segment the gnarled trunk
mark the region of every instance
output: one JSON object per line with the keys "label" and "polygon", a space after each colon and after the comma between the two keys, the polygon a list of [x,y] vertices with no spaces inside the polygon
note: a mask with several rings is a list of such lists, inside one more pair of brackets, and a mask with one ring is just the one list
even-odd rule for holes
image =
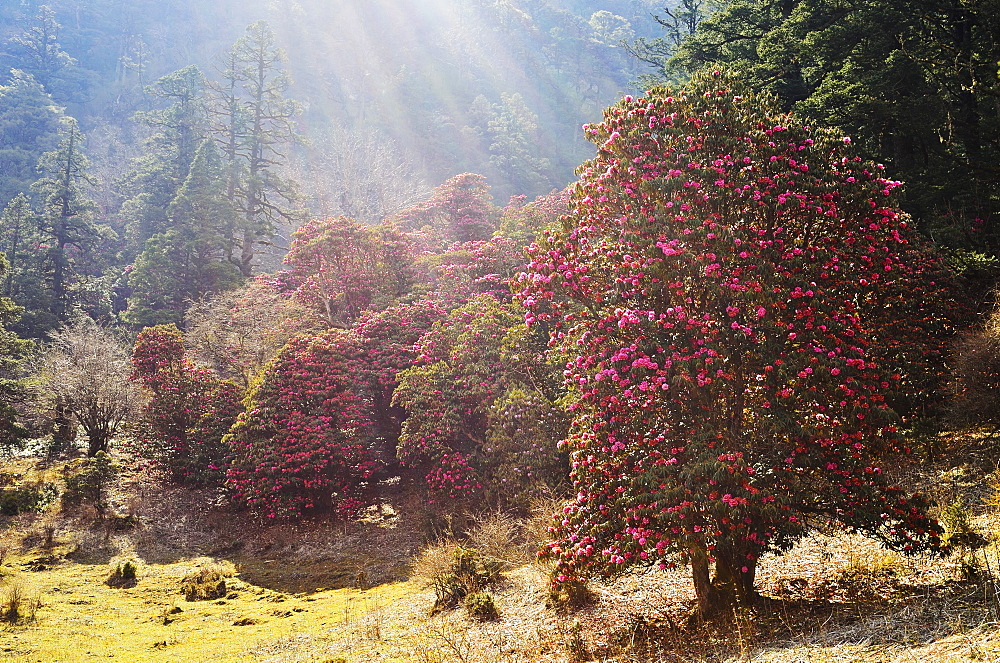
{"label": "gnarled trunk", "polygon": [[715,553],[715,577],[711,578],[708,553],[703,547],[692,550],[691,565],[697,603],[697,614],[700,619],[706,620],[730,613],[736,608],[753,606],[758,598],[754,585],[757,566],[756,559],[747,559],[746,555],[730,552]]}

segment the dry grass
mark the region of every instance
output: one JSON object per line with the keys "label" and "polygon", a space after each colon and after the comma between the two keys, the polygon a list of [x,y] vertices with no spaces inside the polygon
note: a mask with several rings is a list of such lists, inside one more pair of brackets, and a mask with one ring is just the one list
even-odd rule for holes
{"label": "dry grass", "polygon": [[[983,582],[999,571],[995,546],[978,552],[984,577],[964,577],[959,561],[898,557],[863,539],[842,535],[814,535],[785,556],[762,560],[758,583],[769,600],[764,609],[707,625],[688,625],[693,596],[687,571],[628,575],[608,583],[593,583],[594,603],[565,617],[545,608],[546,571],[530,561],[557,504],[542,505],[525,521],[491,513],[472,520],[463,542],[505,566],[504,576],[489,588],[501,619],[479,623],[460,609],[429,616],[436,597],[430,583],[453,565],[457,544],[449,538],[420,550],[421,531],[413,516],[398,505],[378,509],[365,524],[320,523],[264,528],[211,508],[211,494],[159,486],[142,476],[130,485],[128,476],[112,495],[112,512],[136,514],[135,526],[113,531],[69,515],[55,519],[26,514],[7,521],[5,558],[0,563],[0,610],[9,600],[4,592],[18,585],[18,620],[0,622],[0,660],[80,662],[111,658],[140,662],[295,663],[392,661],[430,663],[487,663],[595,661],[625,663],[754,661],[779,663],[868,661],[938,663],[1000,660],[1000,633]],[[106,579],[125,559],[138,565],[141,581],[133,587],[108,587]],[[217,587],[222,580],[226,592],[209,600],[187,602],[181,590],[185,583]],[[989,513],[978,511],[970,521],[987,535],[999,529]],[[976,474],[971,467],[953,480],[955,494]],[[45,548],[43,522],[53,527],[53,546]]]}

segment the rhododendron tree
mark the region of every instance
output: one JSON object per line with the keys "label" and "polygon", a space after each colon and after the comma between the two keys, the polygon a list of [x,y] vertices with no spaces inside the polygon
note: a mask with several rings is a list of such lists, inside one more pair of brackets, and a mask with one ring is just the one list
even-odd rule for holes
{"label": "rhododendron tree", "polygon": [[181,333],[173,324],[145,328],[137,337],[132,356],[132,379],[140,384],[147,392],[142,424],[145,446],[154,458],[165,467],[174,481],[197,485],[221,485],[230,453],[222,439],[240,412],[240,389],[231,382],[218,379],[210,371],[194,364],[187,355]]}
{"label": "rhododendron tree", "polygon": [[294,233],[292,245],[284,260],[286,269],[276,276],[276,281],[298,301],[314,309],[331,327],[348,328],[366,309],[378,310],[392,304],[396,298],[407,292],[409,286],[411,257],[407,241],[399,231],[389,226],[365,226],[343,217],[309,221]]}
{"label": "rhododendron tree", "polygon": [[939,548],[941,528],[927,514],[925,502],[891,483],[883,461],[904,448],[884,396],[902,377],[874,361],[870,327],[879,290],[899,280],[918,285],[923,275],[910,254],[908,219],[892,206],[893,183],[874,165],[856,158],[849,140],[774,111],[772,99],[752,93],[729,73],[697,75],[684,91],[657,89],[638,99],[627,97],[585,132],[598,147],[597,157],[582,166],[568,217],[535,248],[519,292],[531,324],[552,325],[551,345],[566,359],[565,382],[573,391],[573,425],[567,438],[576,495],[556,521],[546,554],[557,562],[555,582],[577,581],[592,573],[614,573],[634,565],[691,564],[701,615],[731,603],[752,601],[757,563],[763,553],[785,551],[817,522],[837,522],[905,553]]}
{"label": "rhododendron tree", "polygon": [[562,215],[569,211],[570,190],[566,189],[537,197],[529,203],[526,196],[513,196],[507,206],[502,210],[498,229],[496,235],[512,239],[520,246],[526,246],[535,241],[541,231],[554,222]]}
{"label": "rhododendron tree", "polygon": [[556,402],[561,394],[557,375],[541,356],[545,344],[525,327],[518,311],[486,294],[455,310],[418,341],[416,365],[400,373],[392,403],[405,408],[406,414],[398,444],[398,456],[402,464],[422,472],[432,493],[454,499],[485,496],[499,503],[509,503],[527,489],[555,485],[565,476],[564,465],[554,444],[565,434],[568,422]]}
{"label": "rhododendron tree", "polygon": [[385,460],[394,458],[405,410],[392,402],[398,374],[414,364],[417,354],[417,343],[433,324],[445,318],[446,313],[439,305],[430,301],[422,300],[412,304],[400,304],[379,312],[366,312],[352,330],[357,340],[359,351],[354,370],[355,390],[363,395]]}
{"label": "rhododendron tree", "polygon": [[365,483],[381,465],[374,449],[373,427],[362,398],[354,392],[354,371],[359,351],[351,332],[330,329],[316,336],[298,336],[292,339],[267,366],[251,387],[244,401],[245,408],[225,439],[232,449],[234,457],[227,476],[227,485],[234,500],[262,516],[270,518],[292,519],[312,514],[338,513],[349,517],[366,504]]}
{"label": "rhododendron tree", "polygon": [[429,199],[394,215],[387,221],[408,231],[417,231],[417,242],[425,251],[438,252],[456,243],[489,239],[495,229],[499,216],[499,210],[493,203],[485,176],[473,173],[465,173],[454,176],[436,188]]}

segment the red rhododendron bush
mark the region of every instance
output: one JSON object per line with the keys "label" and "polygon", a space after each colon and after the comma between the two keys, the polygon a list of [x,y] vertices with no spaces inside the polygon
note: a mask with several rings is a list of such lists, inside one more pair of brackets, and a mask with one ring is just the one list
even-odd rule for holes
{"label": "red rhododendron bush", "polygon": [[531,252],[532,262],[518,292],[531,324],[551,326],[551,345],[566,358],[565,382],[573,391],[573,424],[568,436],[575,495],[558,518],[546,553],[557,562],[556,583],[577,581],[592,573],[614,573],[633,565],[691,564],[702,615],[731,602],[752,600],[756,565],[764,552],[788,550],[816,522],[837,522],[905,553],[939,548],[941,528],[927,513],[927,503],[893,484],[883,462],[904,450],[885,397],[904,379],[903,367],[889,365],[893,353],[873,346],[872,327],[882,327],[879,292],[919,285],[923,276],[920,262],[914,262],[907,217],[891,205],[895,183],[855,155],[849,140],[774,111],[772,99],[751,93],[728,73],[697,75],[683,92],[657,89],[638,99],[628,98],[606,112],[604,122],[585,128],[599,154],[581,167],[568,217]]}
{"label": "red rhododendron bush", "polygon": [[311,513],[325,513],[335,510],[348,516],[366,504],[362,491],[365,482],[380,465],[374,446],[373,424],[367,413],[365,402],[353,391],[354,369],[359,350],[350,332],[331,330],[318,335],[295,337],[282,349],[251,386],[244,401],[245,408],[225,439],[233,449],[234,458],[228,472],[227,484],[235,501],[268,518],[295,518]]}
{"label": "red rhododendron bush", "polygon": [[173,481],[197,485],[221,485],[230,449],[222,440],[240,409],[239,389],[234,383],[219,379],[206,369],[193,363],[188,356],[180,330],[172,324],[146,328],[138,335],[132,357],[132,379],[142,385],[147,395],[141,426],[144,450],[165,468]]}

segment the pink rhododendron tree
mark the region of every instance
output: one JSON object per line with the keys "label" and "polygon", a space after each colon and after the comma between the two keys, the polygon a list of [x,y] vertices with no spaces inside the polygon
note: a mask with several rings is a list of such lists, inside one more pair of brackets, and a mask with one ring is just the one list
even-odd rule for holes
{"label": "pink rhododendron tree", "polygon": [[216,378],[211,372],[194,364],[187,355],[181,333],[173,324],[145,328],[137,337],[132,356],[132,379],[139,383],[147,393],[141,428],[145,447],[153,458],[165,467],[174,481],[197,485],[220,485],[224,479],[230,448],[221,441],[241,409],[239,388],[233,383]]}
{"label": "pink rhododendron tree", "polygon": [[414,239],[421,252],[439,252],[456,243],[486,240],[494,233],[499,216],[499,210],[493,203],[485,176],[472,173],[464,173],[452,177],[436,188],[429,199],[393,215],[388,222],[414,234]]}
{"label": "pink rhododendron tree", "polygon": [[397,383],[397,376],[415,363],[418,351],[417,343],[432,326],[446,317],[446,312],[435,302],[422,300],[412,304],[400,304],[379,312],[365,312],[352,330],[358,344],[359,353],[354,362],[354,389],[364,397],[383,456],[386,460],[394,458],[405,410],[392,402]]}
{"label": "pink rhododendron tree", "polygon": [[234,455],[226,483],[235,502],[246,505],[257,514],[268,518],[295,519],[306,515],[336,513],[349,517],[368,503],[364,484],[381,465],[374,447],[373,427],[364,400],[354,392],[355,366],[360,351],[350,331],[330,330],[315,336],[298,336],[292,339],[265,368],[252,385],[244,401],[245,408],[225,438]]}
{"label": "pink rhododendron tree", "polygon": [[401,232],[389,226],[366,226],[343,217],[312,220],[296,231],[289,251],[284,260],[286,269],[277,275],[275,281],[286,291],[292,293],[295,300],[312,308],[332,327],[349,328],[365,310],[379,310],[390,305],[409,289],[411,256],[408,242]]}
{"label": "pink rhododendron tree", "polygon": [[895,183],[856,156],[848,140],[774,111],[772,100],[749,91],[728,73],[697,75],[685,90],[659,89],[606,110],[604,122],[585,127],[599,154],[581,167],[568,218],[530,251],[532,262],[519,291],[530,324],[551,326],[551,344],[566,359],[565,380],[573,392],[573,425],[567,439],[576,494],[557,519],[546,554],[557,562],[555,582],[580,580],[592,573],[614,573],[635,565],[691,564],[700,612],[705,616],[722,606],[753,601],[755,572],[762,553],[785,551],[818,522],[837,522],[905,553],[939,548],[941,528],[927,514],[925,501],[893,484],[883,462],[904,448],[884,397],[902,378],[874,360],[871,327],[880,290],[898,282],[921,284],[923,273],[912,260],[907,217],[891,205]]}
{"label": "pink rhododendron tree", "polygon": [[453,499],[486,497],[496,504],[509,504],[526,491],[550,488],[565,477],[565,466],[555,444],[566,432],[568,421],[556,403],[561,393],[556,372],[541,356],[545,343],[525,327],[518,310],[484,294],[451,312],[448,318],[438,323],[418,341],[415,365],[399,374],[399,384],[393,397],[393,404],[406,409],[397,451],[401,464],[422,473],[432,494]]}

